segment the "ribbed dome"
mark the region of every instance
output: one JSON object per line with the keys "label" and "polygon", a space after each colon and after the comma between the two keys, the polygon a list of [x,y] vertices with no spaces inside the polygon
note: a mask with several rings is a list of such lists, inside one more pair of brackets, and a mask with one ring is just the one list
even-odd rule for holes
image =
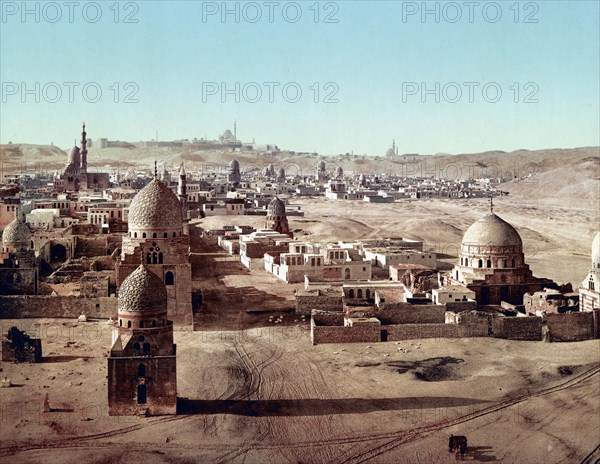
{"label": "ribbed dome", "polygon": [[285,205],[282,200],[276,197],[269,204],[267,210],[267,215],[270,216],[280,216],[278,217],[286,216],[286,210]]}
{"label": "ribbed dome", "polygon": [[23,222],[16,218],[6,226],[2,234],[2,243],[14,243],[25,244],[29,245],[31,238],[31,232],[28,226]]}
{"label": "ribbed dome", "polygon": [[136,229],[174,228],[181,227],[183,221],[181,205],[175,193],[163,183],[157,179],[153,179],[150,183],[137,193],[130,204],[128,220],[130,230]]}
{"label": "ribbed dome", "polygon": [[69,153],[68,162],[71,163],[78,165],[80,164],[80,149],[76,146],[74,146]]}
{"label": "ribbed dome", "polygon": [[234,159],[234,160],[231,161],[229,167],[230,170],[234,170],[239,171],[240,167],[240,165],[238,161]]}
{"label": "ribbed dome", "polygon": [[522,241],[516,229],[508,223],[493,213],[488,214],[470,226],[465,233],[462,241],[463,245],[503,246],[518,246],[522,247]]}
{"label": "ribbed dome", "polygon": [[167,312],[167,295],[166,288],[161,279],[144,265],[141,265],[123,281],[119,290],[118,301],[118,312],[137,312],[141,311],[152,312]]}

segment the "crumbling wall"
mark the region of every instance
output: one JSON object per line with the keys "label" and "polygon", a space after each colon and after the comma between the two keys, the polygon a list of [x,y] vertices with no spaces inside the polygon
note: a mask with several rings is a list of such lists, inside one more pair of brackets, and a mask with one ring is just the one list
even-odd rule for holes
{"label": "crumbling wall", "polygon": [[2,361],[7,362],[22,362],[37,363],[42,361],[42,346],[41,339],[32,338],[24,332],[15,327],[11,327],[8,331],[6,338],[2,340]]}
{"label": "crumbling wall", "polygon": [[116,297],[103,297],[89,298],[73,296],[52,296],[41,295],[37,296],[8,296],[0,298],[0,319],[37,318],[76,318],[83,313],[89,317],[108,318],[116,315],[117,301]]}
{"label": "crumbling wall", "polygon": [[595,337],[594,324],[594,312],[573,312],[575,313],[557,314],[546,314],[543,318],[548,330],[549,341],[574,341],[591,339]]}
{"label": "crumbling wall", "polygon": [[493,336],[497,338],[502,338],[514,340],[542,340],[542,318],[538,317],[497,317],[492,320],[492,324]]}
{"label": "crumbling wall", "polygon": [[381,328],[387,332],[387,341],[395,341],[426,338],[457,338],[484,337],[488,337],[488,327],[487,320],[474,323],[458,324],[432,323],[434,324],[411,324],[387,325]]}

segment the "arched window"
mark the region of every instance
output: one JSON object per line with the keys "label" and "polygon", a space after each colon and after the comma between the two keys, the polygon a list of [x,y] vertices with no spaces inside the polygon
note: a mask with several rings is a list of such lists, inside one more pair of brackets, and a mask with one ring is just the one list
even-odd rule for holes
{"label": "arched window", "polygon": [[142,328],[144,328],[144,321],[140,321],[139,323],[139,327]]}
{"label": "arched window", "polygon": [[119,325],[122,326],[123,324],[122,323],[122,319],[119,319]]}
{"label": "arched window", "polygon": [[165,274],[165,285],[174,285],[174,274],[170,271]]}
{"label": "arched window", "polygon": [[151,264],[152,260],[151,255],[151,253],[147,253],[147,264]]}
{"label": "arched window", "polygon": [[360,299],[362,299],[363,295],[362,289],[358,289],[357,293],[357,297]]}
{"label": "arched window", "polygon": [[132,347],[133,351],[133,355],[135,356],[139,356],[140,354],[140,344],[136,342],[137,343],[134,343]]}
{"label": "arched window", "polygon": [[504,258],[503,261],[503,267],[506,268],[508,267],[508,263],[506,258]]}
{"label": "arched window", "polygon": [[145,356],[149,356],[151,354],[150,349],[150,345],[147,341],[143,346],[143,353]]}
{"label": "arched window", "polygon": [[349,298],[353,299],[354,297],[354,289],[350,289],[349,292]]}
{"label": "arched window", "polygon": [[483,261],[484,260],[480,259],[478,261],[478,267],[481,268],[483,267]]}
{"label": "arched window", "polygon": [[164,232],[163,237],[165,238],[169,237],[168,236],[167,232]]}
{"label": "arched window", "polygon": [[365,294],[366,299],[370,299],[371,298],[371,294],[370,289],[367,289],[366,292],[366,296]]}
{"label": "arched window", "polygon": [[131,321],[128,321],[127,323],[127,327],[130,328],[131,328]]}
{"label": "arched window", "polygon": [[157,233],[155,233],[157,232],[153,233],[153,238],[157,238]]}
{"label": "arched window", "polygon": [[346,268],[345,271],[345,279],[348,280],[351,278],[351,273],[349,268]]}
{"label": "arched window", "polygon": [[588,287],[589,287],[590,290],[595,290],[595,284],[592,276],[590,276],[589,283]]}
{"label": "arched window", "polygon": [[487,263],[487,268],[491,268],[492,267],[492,263],[491,259],[488,259],[486,265]]}
{"label": "arched window", "polygon": [[142,235],[142,238],[146,238],[146,234],[145,231]]}
{"label": "arched window", "polygon": [[156,327],[157,326],[157,322],[156,320],[152,320],[152,327]]}
{"label": "arched window", "polygon": [[158,256],[156,252],[154,252],[152,256],[152,260],[153,264],[158,264]]}
{"label": "arched window", "polygon": [[138,377],[145,377],[146,375],[146,368],[144,364],[139,364],[138,367]]}
{"label": "arched window", "polygon": [[512,258],[511,265],[512,268],[516,267],[515,266],[515,260],[516,259]]}
{"label": "arched window", "polygon": [[163,264],[163,254],[161,251],[158,255],[158,262],[159,264]]}
{"label": "arched window", "polygon": [[137,239],[137,232],[135,232],[133,234],[135,239],[136,237]]}

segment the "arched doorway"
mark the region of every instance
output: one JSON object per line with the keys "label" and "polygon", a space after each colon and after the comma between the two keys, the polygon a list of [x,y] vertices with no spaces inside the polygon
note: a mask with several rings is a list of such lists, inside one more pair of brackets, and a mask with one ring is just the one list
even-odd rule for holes
{"label": "arched doorway", "polygon": [[66,260],[67,258],[67,251],[65,246],[61,244],[56,244],[52,246],[51,253],[51,261],[56,262],[62,262]]}

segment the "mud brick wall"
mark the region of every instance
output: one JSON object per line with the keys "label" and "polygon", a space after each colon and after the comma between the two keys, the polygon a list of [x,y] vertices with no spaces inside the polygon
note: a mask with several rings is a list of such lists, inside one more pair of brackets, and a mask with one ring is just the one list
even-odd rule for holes
{"label": "mud brick wall", "polygon": [[575,312],[577,313],[557,314],[548,314],[543,317],[549,333],[549,341],[570,341],[585,340],[594,338],[594,316],[593,312]]}
{"label": "mud brick wall", "polygon": [[76,318],[83,313],[88,317],[107,318],[111,317],[116,317],[117,311],[117,299],[114,297],[105,297],[87,298],[72,296],[2,296],[0,299],[0,319],[37,318]]}
{"label": "mud brick wall", "polygon": [[377,325],[368,325],[368,324],[350,327],[336,326],[320,326],[311,324],[311,337],[313,345],[328,343],[358,343],[362,342],[373,343],[381,341],[381,328]]}
{"label": "mud brick wall", "polygon": [[420,324],[445,323],[445,315],[446,307],[442,305],[413,305],[406,303],[400,303],[396,304],[386,305],[376,314],[382,324]]}
{"label": "mud brick wall", "polygon": [[436,323],[434,324],[410,324],[388,325],[381,328],[387,332],[387,341],[395,341],[426,338],[455,338],[484,337],[488,337],[488,325],[486,320],[485,323],[453,324]]}
{"label": "mud brick wall", "polygon": [[542,318],[538,317],[499,317],[493,319],[492,324],[493,336],[497,338],[504,338],[514,340],[542,340]]}
{"label": "mud brick wall", "polygon": [[314,312],[312,318],[313,323],[318,326],[344,326],[344,314],[340,312],[328,313],[324,313]]}
{"label": "mud brick wall", "polygon": [[343,309],[343,299],[341,295],[337,296],[320,296],[316,293],[313,295],[296,295],[296,313],[300,314],[309,315],[311,314],[312,309],[315,309],[327,311],[336,311],[341,312]]}

